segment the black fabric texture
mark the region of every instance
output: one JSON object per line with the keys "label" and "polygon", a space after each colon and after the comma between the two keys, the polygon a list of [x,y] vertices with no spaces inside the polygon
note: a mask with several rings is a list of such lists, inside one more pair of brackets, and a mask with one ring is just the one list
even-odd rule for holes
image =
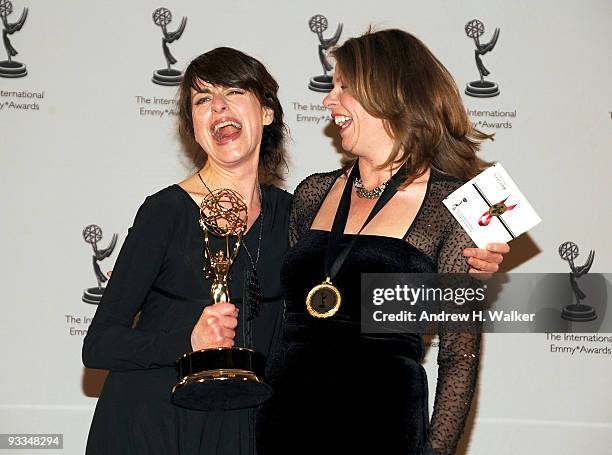
{"label": "black fabric texture", "polygon": [[[463,183],[432,170],[422,206],[403,239],[361,234],[334,281],[344,297],[339,312],[328,319],[315,319],[306,312],[305,298],[308,292],[325,278],[324,257],[329,232],[309,229],[334,181],[345,178],[341,170],[307,177],[297,188],[293,199],[289,227],[290,249],[282,269],[282,283],[285,294],[285,317],[279,349],[271,360],[271,382],[276,394],[262,409],[259,421],[258,442],[261,455],[290,453],[375,453],[414,455],[433,450],[445,455],[454,454],[469,411],[477,376],[480,342],[479,333],[446,333],[441,326],[438,359],[439,370],[432,419],[428,419],[428,395],[425,371],[420,364],[424,350],[422,338],[417,334],[360,335],[360,274],[370,272],[450,273],[467,271],[469,267],[462,254],[464,248],[474,245],[442,203],[443,199]],[[346,233],[342,238],[345,244],[354,238]]]}
{"label": "black fabric texture", "polygon": [[[139,210],[117,259],[112,276],[84,341],[83,360],[86,367],[110,370],[94,414],[87,445],[87,454],[162,454],[166,455],[219,454],[252,454],[254,450],[254,410],[245,409],[233,411],[207,412],[184,409],[171,403],[171,391],[177,380],[176,360],[191,349],[190,337],[192,329],[210,298],[210,281],[203,277],[203,235],[198,223],[199,208],[187,193],[175,184],[147,198]],[[263,187],[263,232],[258,270],[264,297],[257,318],[252,321],[254,348],[268,357],[280,326],[281,314],[279,269],[287,248],[286,234],[291,195],[274,187]],[[251,266],[246,252],[242,248],[231,270],[230,290],[237,306],[241,308],[244,274]],[[246,234],[244,240],[251,251],[257,251],[260,217]],[[243,343],[243,321],[241,317],[236,332],[236,346]],[[224,240],[213,238],[213,250],[224,248]]]}

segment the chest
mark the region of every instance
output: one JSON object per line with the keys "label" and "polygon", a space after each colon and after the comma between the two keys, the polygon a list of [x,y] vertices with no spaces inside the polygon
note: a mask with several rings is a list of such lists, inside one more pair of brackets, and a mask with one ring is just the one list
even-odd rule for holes
{"label": "chest", "polygon": [[[427,182],[410,185],[404,189],[399,190],[382,208],[366,226],[361,233],[365,235],[374,235],[398,238],[404,238],[419,213],[427,191]],[[327,231],[331,230],[345,184],[337,182],[327,195],[313,221],[312,228]],[[349,213],[344,234],[356,234],[363,225],[376,204],[377,199],[358,198],[353,188],[352,192]]]}

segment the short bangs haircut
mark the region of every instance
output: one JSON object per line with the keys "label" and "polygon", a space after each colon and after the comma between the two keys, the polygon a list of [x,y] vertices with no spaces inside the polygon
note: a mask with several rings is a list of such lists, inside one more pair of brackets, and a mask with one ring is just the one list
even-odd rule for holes
{"label": "short bangs haircut", "polygon": [[[244,89],[254,94],[262,106],[271,109],[274,114],[272,123],[264,127],[260,151],[260,177],[265,182],[281,179],[280,167],[286,164],[286,152],[284,148],[287,132],[287,128],[284,122],[282,106],[277,96],[278,90],[278,84],[261,62],[235,49],[227,47],[219,47],[203,54],[192,61],[185,71],[184,77],[179,88],[179,127],[181,132],[193,139],[194,133],[192,111],[192,98],[191,89],[198,91],[202,89],[201,82],[203,81],[216,86],[233,87]],[[203,165],[206,161],[206,154],[204,153],[194,159],[196,165]]]}

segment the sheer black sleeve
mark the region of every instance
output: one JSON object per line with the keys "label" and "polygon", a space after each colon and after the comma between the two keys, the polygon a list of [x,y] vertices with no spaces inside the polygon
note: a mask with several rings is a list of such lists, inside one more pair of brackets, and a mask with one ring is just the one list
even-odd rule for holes
{"label": "sheer black sleeve", "polygon": [[85,338],[82,353],[83,362],[86,367],[113,370],[127,370],[156,368],[173,364],[182,353],[191,351],[190,338],[192,326],[168,331],[150,332],[133,327],[134,318],[142,306],[164,263],[167,248],[173,232],[176,207],[169,199],[150,195],[140,207],[119,254],[110,280]]}
{"label": "sheer black sleeve", "polygon": [[293,246],[306,231],[309,230],[319,209],[329,190],[337,178],[342,173],[341,169],[333,172],[313,174],[302,181],[295,190],[291,205],[289,223],[289,245]]}
{"label": "sheer black sleeve", "polygon": [[[433,414],[431,419],[427,442],[427,454],[454,454],[469,412],[476,382],[479,361],[480,335],[476,329],[460,333],[453,333],[441,327],[438,360],[439,367]],[[427,193],[419,214],[405,239],[433,260],[437,264],[439,273],[467,273],[470,268],[463,254],[464,248],[474,246],[471,240],[442,203],[443,199],[463,183],[456,179],[444,176],[432,171]],[[292,247],[310,227],[324,199],[336,179],[341,175],[341,170],[329,173],[312,175],[304,180],[296,189],[291,208],[289,224],[289,242]]]}
{"label": "sheer black sleeve", "polygon": [[[463,332],[453,331],[442,324],[439,331],[438,376],[433,413],[428,434],[428,447],[436,451],[429,453],[454,454],[465,425],[466,419],[469,413],[476,384],[480,349],[480,336],[478,323],[473,323]],[[438,258],[438,273],[467,273],[469,268],[463,253],[464,248],[474,246],[470,238],[454,219],[447,226]],[[470,280],[461,278],[459,285],[470,286]]]}
{"label": "sheer black sleeve", "polygon": [[[433,411],[427,439],[427,454],[454,454],[469,412],[476,383],[479,360],[480,338],[477,327],[470,324],[463,333],[459,333],[439,324],[438,378]],[[432,169],[427,192],[420,213],[410,230],[406,240],[429,257],[435,262],[439,273],[467,273],[470,268],[463,254],[464,248],[475,246],[471,240],[443,204],[443,199],[464,183],[452,177],[444,176]]]}

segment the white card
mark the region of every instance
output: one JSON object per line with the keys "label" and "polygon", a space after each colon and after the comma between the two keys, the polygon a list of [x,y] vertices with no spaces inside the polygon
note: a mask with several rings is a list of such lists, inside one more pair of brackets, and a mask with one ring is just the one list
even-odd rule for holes
{"label": "white card", "polygon": [[535,211],[510,177],[501,164],[497,164],[485,170],[448,196],[443,202],[478,247],[483,248],[489,243],[496,242],[508,242],[537,225],[541,220]]}

